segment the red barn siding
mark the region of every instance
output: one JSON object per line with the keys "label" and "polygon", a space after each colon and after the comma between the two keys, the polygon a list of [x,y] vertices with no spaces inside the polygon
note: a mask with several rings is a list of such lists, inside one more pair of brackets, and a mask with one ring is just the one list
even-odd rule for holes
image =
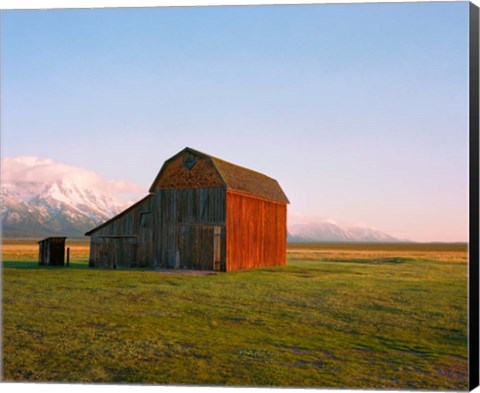
{"label": "red barn siding", "polygon": [[286,204],[263,199],[232,191],[227,191],[226,216],[226,271],[230,271],[282,265],[286,265]]}

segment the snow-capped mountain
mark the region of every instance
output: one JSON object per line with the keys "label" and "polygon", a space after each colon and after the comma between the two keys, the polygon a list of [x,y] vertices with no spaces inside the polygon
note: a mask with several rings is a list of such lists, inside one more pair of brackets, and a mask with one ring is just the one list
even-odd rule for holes
{"label": "snow-capped mountain", "polygon": [[83,189],[69,181],[63,180],[58,180],[47,184],[36,182],[10,182],[3,184],[1,192],[2,200],[1,212],[3,232],[4,236],[39,235],[45,235],[62,234],[72,236],[82,235],[88,230],[119,213],[127,207],[128,203],[119,200],[114,197],[93,189]]}
{"label": "snow-capped mountain", "polygon": [[288,225],[288,233],[287,240],[293,242],[397,242],[401,241],[381,231],[366,227],[356,226],[342,226],[330,220],[308,220],[304,222],[298,222]]}
{"label": "snow-capped mountain", "polygon": [[51,160],[34,157],[3,158],[2,165],[1,202],[2,234],[7,237],[18,236],[35,236],[56,235],[81,236],[87,231],[124,210],[131,203],[117,196],[118,192],[125,192],[125,188],[134,192],[140,191],[137,185],[130,185],[125,182],[108,182],[93,172],[65,164],[56,163]]}

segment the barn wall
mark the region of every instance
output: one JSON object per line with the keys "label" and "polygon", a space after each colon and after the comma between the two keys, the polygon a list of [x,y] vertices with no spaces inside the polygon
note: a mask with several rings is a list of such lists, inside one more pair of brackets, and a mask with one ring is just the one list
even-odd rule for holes
{"label": "barn wall", "polygon": [[156,233],[155,244],[155,253],[158,257],[156,263],[158,267],[167,268],[183,268],[213,270],[214,259],[219,260],[220,264],[225,260],[224,246],[225,232],[225,190],[221,188],[195,188],[193,189],[160,189],[155,192],[156,217],[154,221],[158,223],[159,229]]}
{"label": "barn wall", "polygon": [[152,266],[154,247],[153,243],[156,226],[154,220],[155,216],[154,207],[154,198],[150,196],[136,204],[131,208],[122,213],[110,222],[99,228],[91,234],[90,257],[90,265],[98,267],[113,267],[114,263],[118,267],[127,268],[136,266],[141,267]]}
{"label": "barn wall", "polygon": [[271,201],[228,190],[227,192],[226,227],[226,271],[257,268],[262,267],[282,265],[286,265],[286,204]]}

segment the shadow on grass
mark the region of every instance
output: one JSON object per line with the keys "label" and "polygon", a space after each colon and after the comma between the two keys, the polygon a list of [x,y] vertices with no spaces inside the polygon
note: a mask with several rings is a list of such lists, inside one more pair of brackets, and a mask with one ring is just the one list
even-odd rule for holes
{"label": "shadow on grass", "polygon": [[27,269],[45,269],[49,270],[56,269],[88,269],[88,263],[72,263],[68,266],[42,266],[38,265],[38,262],[11,261],[2,261],[2,268]]}

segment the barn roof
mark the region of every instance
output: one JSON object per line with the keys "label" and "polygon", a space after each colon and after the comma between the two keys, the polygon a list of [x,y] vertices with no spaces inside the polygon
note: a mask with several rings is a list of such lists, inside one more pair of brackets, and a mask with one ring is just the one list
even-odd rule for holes
{"label": "barn roof", "polygon": [[67,239],[67,237],[53,236],[49,237],[48,237],[41,240],[36,243],[49,242],[47,241],[63,240]]}
{"label": "barn roof", "polygon": [[285,203],[289,203],[289,200],[276,180],[258,172],[239,166],[188,147],[186,148],[168,160],[167,160],[157,176],[150,189],[150,193],[155,191],[155,186],[159,180],[161,172],[167,163],[182,154],[187,152],[210,159],[220,176],[227,189],[238,191],[268,199]]}

